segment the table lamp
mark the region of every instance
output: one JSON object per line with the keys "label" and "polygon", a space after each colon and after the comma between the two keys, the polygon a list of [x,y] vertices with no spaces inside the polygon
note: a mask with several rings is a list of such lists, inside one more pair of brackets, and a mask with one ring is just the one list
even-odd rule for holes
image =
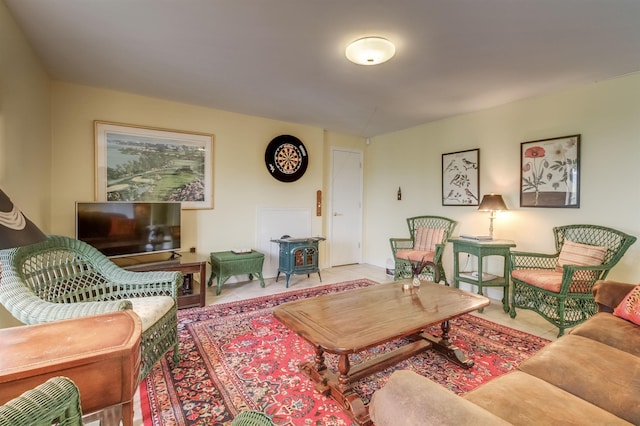
{"label": "table lamp", "polygon": [[483,196],[482,200],[478,208],[479,211],[490,211],[490,226],[489,228],[490,238],[493,239],[493,222],[496,216],[496,211],[504,211],[508,210],[508,209],[501,195],[491,193]]}
{"label": "table lamp", "polygon": [[47,237],[41,230],[28,219],[24,215],[11,201],[7,195],[0,189],[0,249],[5,249],[18,247],[33,244],[45,240]]}

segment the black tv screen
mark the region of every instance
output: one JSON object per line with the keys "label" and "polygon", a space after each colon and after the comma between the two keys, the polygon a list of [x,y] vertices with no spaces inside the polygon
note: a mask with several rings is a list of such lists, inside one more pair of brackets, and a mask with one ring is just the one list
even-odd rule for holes
{"label": "black tv screen", "polygon": [[109,257],[116,257],[150,253],[179,251],[181,243],[181,202],[76,202],[76,238],[91,245]]}

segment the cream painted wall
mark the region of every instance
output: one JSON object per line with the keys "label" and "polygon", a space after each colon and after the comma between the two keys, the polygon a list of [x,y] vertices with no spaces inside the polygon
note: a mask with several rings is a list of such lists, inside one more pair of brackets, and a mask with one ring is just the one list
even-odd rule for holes
{"label": "cream painted wall", "polygon": [[[195,247],[201,253],[231,249],[235,247],[256,247],[257,210],[261,208],[284,207],[312,209],[312,235],[322,235],[325,231],[322,217],[315,217],[316,190],[324,190],[323,176],[327,167],[327,144],[353,146],[363,142],[361,138],[325,132],[319,128],[265,119],[119,92],[58,82],[52,84],[52,139],[55,150],[53,155],[52,192],[56,195],[52,202],[52,229],[54,233],[74,236],[74,201],[94,199],[94,145],[93,120],[101,120],[214,134],[214,210],[186,210],[183,215],[183,248]],[[281,134],[293,134],[303,141],[309,152],[309,165],[304,177],[294,183],[281,183],[270,176],[264,164],[264,151],[271,139]],[[326,258],[326,244],[322,244],[321,262]]]}
{"label": "cream painted wall", "polygon": [[[50,228],[50,181],[51,165],[50,124],[50,94],[49,79],[36,55],[6,8],[4,2],[0,2],[0,187],[27,216],[45,232]],[[0,328],[20,324],[0,305]]]}
{"label": "cream painted wall", "polygon": [[[442,207],[441,202],[441,154],[475,148],[481,149],[481,193],[501,192],[512,210],[496,219],[496,237],[514,239],[521,250],[551,251],[553,243],[550,227],[568,223],[595,223],[609,225],[640,237],[640,225],[636,219],[640,202],[636,187],[640,171],[636,164],[640,148],[640,74],[601,82],[476,113],[456,117],[373,138],[368,146],[362,138],[326,132],[319,128],[259,118],[130,94],[51,81],[4,5],[0,1],[0,185],[45,232],[74,235],[74,201],[94,199],[94,152],[93,119],[211,133],[215,136],[214,159],[214,209],[186,211],[184,217],[184,247],[195,246],[201,253],[254,245],[256,234],[256,211],[262,207],[305,207],[315,212],[315,191],[323,189],[323,210],[327,209],[330,148],[336,146],[363,150],[365,160],[364,261],[384,267],[390,255],[388,237],[407,235],[405,217],[421,214],[440,214],[460,221],[456,233],[486,233],[489,218],[472,207]],[[578,133],[582,134],[581,209],[535,209],[518,207],[520,142]],[[302,138],[310,152],[310,166],[303,179],[289,185],[270,178],[263,163],[264,148],[272,138],[286,132]],[[640,243],[636,243],[609,277],[637,283]],[[312,234],[326,234],[326,218],[313,216]],[[0,328],[12,324],[5,311],[0,309]],[[451,246],[444,260],[450,277]],[[328,258],[328,243],[321,250],[321,263]],[[396,201],[397,186],[402,186],[403,201]]]}
{"label": "cream painted wall", "polygon": [[50,195],[49,176],[51,171],[50,118],[49,114],[50,102],[50,81],[40,62],[5,6],[4,1],[0,3],[0,186],[25,213],[31,220],[44,230],[49,229]]}
{"label": "cream painted wall", "polygon": [[[600,82],[546,96],[542,96],[479,112],[442,120],[374,138],[366,149],[365,162],[366,204],[366,262],[383,267],[391,256],[388,238],[408,236],[405,218],[416,215],[427,214],[447,216],[460,222],[454,235],[465,233],[480,234],[488,232],[488,213],[481,213],[474,207],[443,207],[441,201],[441,154],[476,148],[480,148],[480,194],[492,192],[503,194],[510,211],[500,214],[495,223],[495,237],[514,240],[518,250],[553,252],[552,226],[574,223],[599,224],[612,227],[640,237],[640,193],[637,186],[640,179],[640,74]],[[579,209],[519,208],[520,142],[581,133],[581,196]],[[608,278],[640,282],[640,243],[636,242]],[[452,252],[450,243],[444,260],[447,274],[451,278]],[[398,186],[402,187],[403,201],[395,200]]]}

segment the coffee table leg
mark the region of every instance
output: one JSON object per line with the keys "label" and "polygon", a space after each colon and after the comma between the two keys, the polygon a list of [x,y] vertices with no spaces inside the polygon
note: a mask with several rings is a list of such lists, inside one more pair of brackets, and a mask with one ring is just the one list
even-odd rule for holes
{"label": "coffee table leg", "polygon": [[431,335],[425,332],[425,333],[420,334],[420,337],[429,341],[432,343],[432,348],[442,354],[453,362],[465,368],[470,368],[474,365],[474,361],[466,357],[466,355],[457,347],[451,344],[449,339],[450,323],[448,320],[441,323],[442,334],[440,338]]}
{"label": "coffee table leg", "polygon": [[314,367],[316,371],[320,372],[326,369],[325,359],[324,355],[324,351],[320,348],[316,346],[315,352],[315,356],[314,361],[315,365]]}
{"label": "coffee table leg", "polygon": [[322,394],[333,398],[353,419],[357,425],[366,426],[372,426],[367,410],[362,400],[350,386],[348,374],[351,368],[348,355],[344,354],[339,356],[338,363],[339,374],[336,374],[328,369],[325,363],[324,351],[320,348],[316,348],[314,361],[300,364],[300,369],[302,373],[315,382],[317,391]]}
{"label": "coffee table leg", "polygon": [[448,346],[450,344],[449,340],[450,322],[447,320],[441,323],[442,336],[442,342],[446,345]]}
{"label": "coffee table leg", "polygon": [[350,363],[349,358],[347,354],[341,354],[339,357],[338,366],[338,370],[340,374],[338,379],[340,391],[344,393],[345,391],[349,389],[349,378],[348,374],[350,369]]}

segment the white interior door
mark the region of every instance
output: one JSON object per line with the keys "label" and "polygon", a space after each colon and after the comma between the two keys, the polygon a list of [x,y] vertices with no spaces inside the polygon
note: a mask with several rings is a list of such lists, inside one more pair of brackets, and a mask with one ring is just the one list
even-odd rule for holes
{"label": "white interior door", "polygon": [[331,216],[330,257],[332,266],[360,263],[361,259],[362,215],[362,191],[363,185],[362,152],[337,148],[332,148],[331,190],[330,211]]}

